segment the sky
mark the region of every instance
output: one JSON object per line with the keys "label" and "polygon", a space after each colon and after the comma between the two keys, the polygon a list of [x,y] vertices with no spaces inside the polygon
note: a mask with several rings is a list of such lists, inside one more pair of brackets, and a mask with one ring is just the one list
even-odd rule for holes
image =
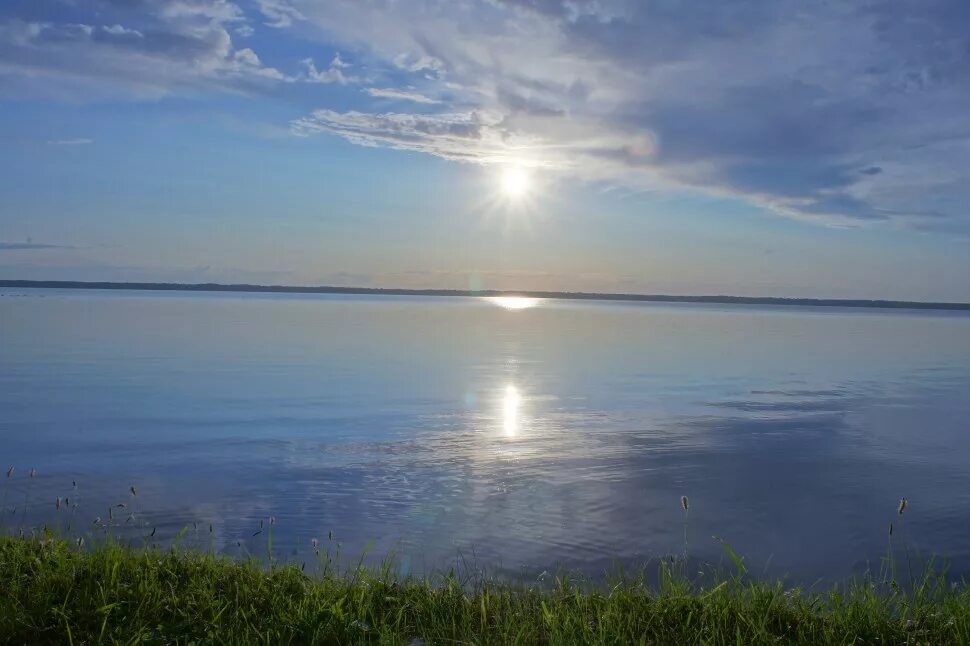
{"label": "sky", "polygon": [[964,0],[694,0],[6,0],[0,4],[0,279],[214,282],[381,287],[580,291],[970,301],[970,4]]}

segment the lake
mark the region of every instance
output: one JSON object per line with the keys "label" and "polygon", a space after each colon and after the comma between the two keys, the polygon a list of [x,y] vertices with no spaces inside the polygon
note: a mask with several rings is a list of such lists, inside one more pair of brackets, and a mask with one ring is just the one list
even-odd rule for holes
{"label": "lake", "polygon": [[[277,557],[305,559],[313,538],[348,555],[396,553],[403,569],[418,571],[464,563],[496,573],[533,577],[561,566],[594,575],[614,566],[684,552],[685,517],[679,497],[689,495],[688,552],[693,560],[722,560],[721,537],[758,572],[804,579],[844,577],[875,566],[886,552],[889,522],[896,523],[896,544],[949,558],[953,572],[970,574],[970,322],[968,313],[769,306],[666,304],[550,300],[513,310],[486,299],[465,298],[0,289],[0,461],[16,469],[3,483],[5,531],[45,524],[97,537],[110,522],[112,534],[165,545],[185,526],[184,542],[233,554],[266,554],[269,531]],[[896,504],[905,495],[910,504],[900,520]],[[55,510],[57,496],[71,500]]]}

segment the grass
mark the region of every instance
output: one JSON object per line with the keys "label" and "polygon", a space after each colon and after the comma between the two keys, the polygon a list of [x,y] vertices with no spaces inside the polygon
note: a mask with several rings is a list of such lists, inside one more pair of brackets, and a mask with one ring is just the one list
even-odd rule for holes
{"label": "grass", "polygon": [[659,583],[649,587],[644,576],[617,579],[596,585],[563,575],[547,586],[460,580],[452,573],[420,579],[396,577],[391,568],[337,570],[327,557],[318,573],[310,577],[293,564],[272,567],[179,548],[164,550],[127,547],[109,540],[92,548],[49,536],[42,538],[0,537],[0,641],[11,643],[147,643],[506,644],[763,644],[796,643],[867,644],[970,643],[970,588],[949,584],[943,574],[928,572],[909,588],[864,579],[822,592],[810,592],[747,578],[741,566],[735,575],[702,585],[676,575],[677,563],[660,565]]}
{"label": "grass", "polygon": [[[30,487],[36,471],[24,472],[24,487],[11,489],[12,466],[3,482],[0,529],[8,518],[21,536],[0,535],[0,643],[307,644],[621,644],[970,644],[970,585],[952,581],[931,562],[920,568],[901,530],[907,499],[901,499],[888,529],[888,552],[878,572],[825,590],[800,588],[749,576],[743,559],[721,540],[731,573],[704,566],[705,573],[688,578],[688,549],[690,500],[681,496],[684,525],[683,556],[671,557],[635,574],[591,581],[568,575],[531,583],[490,580],[453,571],[421,578],[401,576],[390,560],[378,568],[362,567],[363,557],[348,569],[339,566],[339,543],[310,541],[316,559],[309,568],[279,561],[273,546],[274,516],[262,521],[251,536],[265,540],[266,558],[244,560],[241,540],[238,559],[215,553],[211,524],[205,549],[205,528],[193,522],[159,549],[154,526],[136,510],[137,490],[132,484],[127,503],[115,503],[91,524],[77,524],[78,486],[74,481],[69,496],[54,498],[55,531],[29,523]],[[23,495],[23,507],[7,508],[9,492]],[[897,568],[895,542],[901,543],[905,568]]]}

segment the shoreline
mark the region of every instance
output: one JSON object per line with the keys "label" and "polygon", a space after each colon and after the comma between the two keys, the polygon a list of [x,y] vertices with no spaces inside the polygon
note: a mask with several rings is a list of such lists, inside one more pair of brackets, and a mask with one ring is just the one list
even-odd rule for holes
{"label": "shoreline", "polygon": [[687,295],[533,291],[422,289],[315,286],[258,285],[252,284],[111,282],[105,281],[41,281],[0,279],[0,288],[162,291],[268,293],[378,295],[403,296],[476,297],[517,296],[532,298],[572,300],[640,302],[720,304],[727,305],[775,305],[786,306],[953,311],[970,311],[970,303],[945,302],[903,301],[872,299],[843,299],[760,297],[721,295]]}
{"label": "shoreline", "polygon": [[0,641],[23,642],[89,643],[147,641],[163,643],[364,643],[421,644],[452,643],[816,643],[961,643],[970,642],[970,586],[949,582],[944,573],[927,568],[917,580],[907,583],[869,578],[824,590],[810,590],[749,578],[741,563],[734,574],[701,585],[687,577],[676,562],[660,565],[658,586],[647,585],[641,575],[592,586],[563,572],[545,585],[504,583],[492,580],[461,580],[454,570],[422,578],[398,577],[390,566],[371,569],[357,566],[341,571],[327,558],[321,573],[308,575],[297,564],[257,564],[175,547],[168,550],[126,547],[111,542],[93,547],[47,534],[44,538],[0,537]]}

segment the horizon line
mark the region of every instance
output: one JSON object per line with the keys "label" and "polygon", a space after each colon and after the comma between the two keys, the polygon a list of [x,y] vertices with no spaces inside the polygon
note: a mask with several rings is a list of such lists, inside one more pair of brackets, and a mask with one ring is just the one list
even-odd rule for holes
{"label": "horizon line", "polygon": [[893,309],[918,309],[970,311],[970,303],[957,302],[910,301],[882,299],[853,299],[758,296],[653,294],[527,290],[476,290],[367,287],[313,286],[205,283],[28,280],[0,279],[0,288],[72,289],[158,291],[195,291],[265,293],[373,294],[380,295],[470,297],[518,296],[536,298],[575,300],[606,300],[611,301],[781,305]]}

